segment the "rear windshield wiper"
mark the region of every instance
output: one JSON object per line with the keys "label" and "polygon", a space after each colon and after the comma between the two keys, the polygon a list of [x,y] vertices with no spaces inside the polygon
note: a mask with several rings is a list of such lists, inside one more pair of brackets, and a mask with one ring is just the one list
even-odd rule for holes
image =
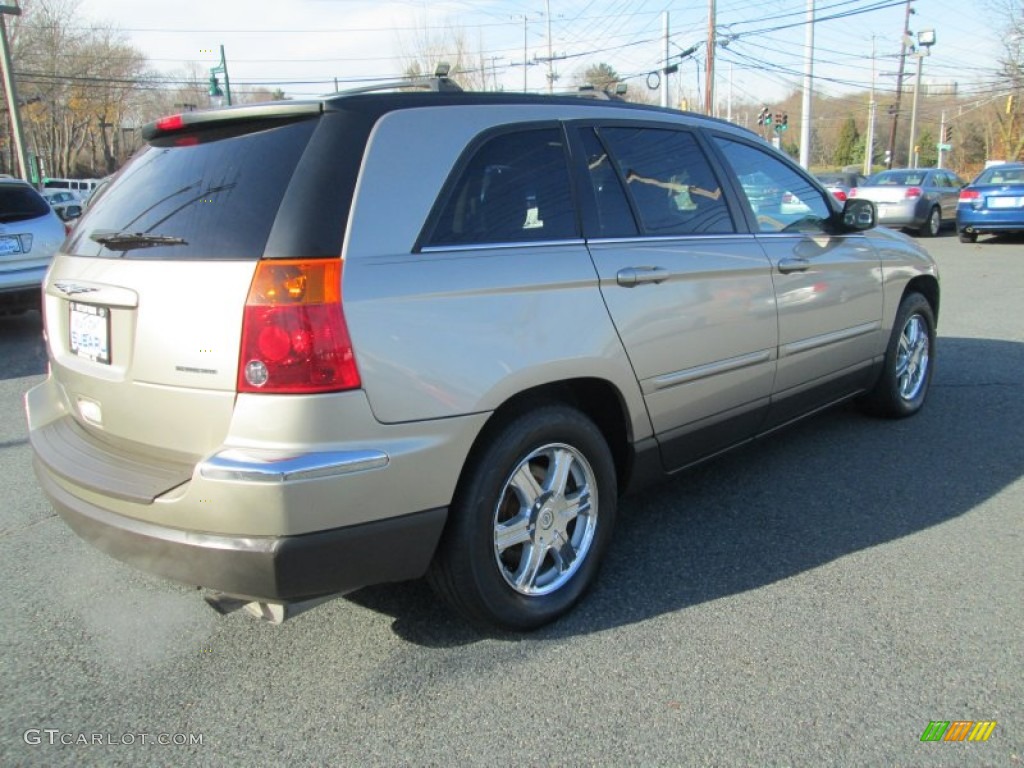
{"label": "rear windshield wiper", "polygon": [[111,250],[126,250],[166,245],[187,245],[187,241],[180,237],[151,234],[140,232],[110,232],[106,233],[92,233],[89,238]]}

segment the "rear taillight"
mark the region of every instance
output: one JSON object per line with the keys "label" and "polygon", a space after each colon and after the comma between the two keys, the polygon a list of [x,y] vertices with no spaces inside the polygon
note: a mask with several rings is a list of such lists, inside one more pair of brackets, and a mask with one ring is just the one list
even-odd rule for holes
{"label": "rear taillight", "polygon": [[[846,193],[842,190],[837,189],[832,192],[833,196],[840,202],[844,202],[848,199]],[[854,191],[851,190],[851,197]]]}
{"label": "rear taillight", "polygon": [[853,198],[857,197],[858,189],[855,187],[850,189],[849,193],[849,197]]}
{"label": "rear taillight", "polygon": [[338,259],[312,260],[283,260],[267,259],[259,262],[251,285],[244,312],[237,390],[243,392],[306,394],[354,389],[359,388],[361,384],[350,339],[342,310],[341,289],[342,260]]}
{"label": "rear taillight", "polygon": [[959,202],[968,202],[978,200],[980,199],[981,195],[979,191],[975,189],[961,189],[959,196]]}
{"label": "rear taillight", "polygon": [[912,186],[906,189],[905,194],[905,198],[910,199],[915,199],[921,197],[922,193],[922,189],[920,187]]}

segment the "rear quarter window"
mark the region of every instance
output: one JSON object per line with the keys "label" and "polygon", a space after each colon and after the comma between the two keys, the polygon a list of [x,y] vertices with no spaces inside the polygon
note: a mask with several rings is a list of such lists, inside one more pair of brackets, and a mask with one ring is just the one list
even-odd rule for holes
{"label": "rear quarter window", "polygon": [[510,131],[493,137],[481,144],[453,182],[446,185],[447,194],[436,218],[432,233],[425,244],[431,246],[470,245],[570,239],[578,236],[563,138],[559,128],[541,128]]}
{"label": "rear quarter window", "polygon": [[[314,119],[254,130],[253,124],[208,130],[156,140],[133,158],[115,178],[77,226],[67,248],[71,254],[85,256],[123,256],[130,258],[214,259],[256,259],[262,256],[286,190],[317,123]],[[111,250],[92,239],[109,233],[140,233],[184,241],[171,245],[151,245],[124,250]]]}

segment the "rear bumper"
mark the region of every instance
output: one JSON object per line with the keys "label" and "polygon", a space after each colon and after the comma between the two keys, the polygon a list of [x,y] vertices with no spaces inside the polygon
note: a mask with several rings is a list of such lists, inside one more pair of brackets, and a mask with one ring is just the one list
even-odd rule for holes
{"label": "rear bumper", "polygon": [[1024,211],[982,209],[966,211],[958,210],[957,217],[957,231],[971,233],[995,233],[1024,231]]}
{"label": "rear bumper", "polygon": [[53,480],[37,459],[34,466],[40,485],[62,518],[78,535],[107,554],[143,570],[185,583],[212,589],[234,596],[257,600],[290,600],[346,592],[371,584],[412,579],[422,576],[431,560],[447,516],[446,507],[356,525],[293,536],[232,536],[194,532],[162,526],[112,513],[71,494]]}

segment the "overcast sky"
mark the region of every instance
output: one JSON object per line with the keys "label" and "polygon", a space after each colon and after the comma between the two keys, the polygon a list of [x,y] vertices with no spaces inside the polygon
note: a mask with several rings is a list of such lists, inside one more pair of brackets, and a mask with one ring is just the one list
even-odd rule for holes
{"label": "overcast sky", "polygon": [[[279,87],[292,97],[332,91],[335,77],[342,86],[367,79],[396,77],[427,35],[435,37],[450,29],[460,29],[474,52],[481,50],[499,84],[508,90],[523,88],[523,14],[526,18],[527,60],[547,55],[545,0],[452,0],[428,3],[411,0],[203,0],[177,0],[174,4],[120,0],[81,0],[78,9],[80,23],[112,22],[162,71],[180,71],[191,61],[205,69],[218,63],[220,44],[225,46],[232,84]],[[573,74],[596,62],[606,62],[629,79],[631,88],[645,88],[646,73],[662,65],[662,11],[670,11],[671,55],[707,38],[707,3],[703,0],[550,0],[552,48],[557,57],[558,86],[570,86]],[[801,85],[806,0],[717,0],[719,35],[737,35],[717,57],[717,91],[722,102],[728,97],[730,73],[734,97],[771,102]],[[818,17],[860,12],[847,17],[816,24],[817,90],[830,95],[870,86],[872,40],[877,52],[877,82],[882,102],[894,88],[904,4],[898,0],[817,0]],[[924,64],[924,81],[959,81],[962,92],[991,98],[992,71],[1002,50],[1000,21],[991,14],[995,0],[915,0],[911,29],[935,28],[938,42]],[[683,64],[671,87],[672,100],[697,96],[705,54],[702,46],[695,60]],[[546,67],[533,64],[525,68],[530,90],[546,88]]]}

